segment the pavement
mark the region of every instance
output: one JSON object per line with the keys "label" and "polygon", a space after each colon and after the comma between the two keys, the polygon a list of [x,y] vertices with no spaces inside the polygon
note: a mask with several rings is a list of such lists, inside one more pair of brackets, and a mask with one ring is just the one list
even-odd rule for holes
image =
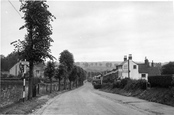
{"label": "pavement", "polygon": [[91,83],[86,83],[81,87],[59,95],[49,100],[42,108],[38,109],[34,112],[31,114],[42,115],[174,115],[174,107],[169,106],[144,100],[132,97],[120,96],[122,95],[108,93],[94,89]]}

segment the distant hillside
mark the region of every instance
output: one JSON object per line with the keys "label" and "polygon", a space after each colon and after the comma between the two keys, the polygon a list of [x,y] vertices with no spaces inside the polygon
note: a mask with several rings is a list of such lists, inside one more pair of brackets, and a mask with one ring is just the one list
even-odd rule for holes
{"label": "distant hillside", "polygon": [[[75,66],[76,65],[81,67],[88,72],[99,72],[109,70],[115,69],[117,64],[118,65],[123,61],[104,61],[102,62],[75,62]],[[154,63],[154,66],[157,67],[159,66],[160,68],[162,64],[163,66],[165,63],[164,64],[162,63],[163,64],[159,63]],[[59,65],[58,61],[57,63],[56,61],[56,65]],[[145,63],[143,62],[136,62],[139,63]]]}
{"label": "distant hillside", "polygon": [[99,72],[109,70],[115,69],[117,67],[115,66],[121,63],[120,61],[111,62],[107,61],[109,62],[77,62],[74,64],[83,68],[83,69],[89,72]]}

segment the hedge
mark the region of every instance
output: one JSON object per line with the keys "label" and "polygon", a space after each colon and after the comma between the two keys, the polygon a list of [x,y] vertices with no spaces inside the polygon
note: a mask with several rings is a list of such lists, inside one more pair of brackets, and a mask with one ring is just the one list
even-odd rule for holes
{"label": "hedge", "polygon": [[148,82],[145,80],[141,79],[137,80],[134,80],[127,78],[124,79],[116,81],[113,85],[113,88],[121,88],[127,90],[132,90],[141,89],[145,90],[147,88]]}
{"label": "hedge", "polygon": [[172,75],[164,75],[152,76],[148,76],[148,80],[151,85],[151,87],[167,87],[174,86],[174,74]]}

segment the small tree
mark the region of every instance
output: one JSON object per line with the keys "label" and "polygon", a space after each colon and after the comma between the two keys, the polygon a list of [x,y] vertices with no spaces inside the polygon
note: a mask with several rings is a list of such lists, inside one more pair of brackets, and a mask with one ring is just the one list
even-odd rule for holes
{"label": "small tree", "polygon": [[66,89],[66,81],[68,78],[73,68],[74,61],[73,54],[68,51],[69,50],[64,50],[64,51],[60,53],[60,57],[59,60],[60,64],[64,65],[65,70],[64,68],[65,72],[66,70],[66,74],[64,74],[63,78],[64,76],[64,89]]}
{"label": "small tree", "polygon": [[48,61],[47,64],[46,69],[45,67],[44,75],[49,78],[51,84],[50,89],[50,94],[52,91],[52,77],[54,76],[55,72],[55,66],[54,62]]}
{"label": "small tree", "polygon": [[69,76],[70,85],[69,83],[70,88],[69,86],[70,90],[71,88],[71,84],[72,80],[74,83],[77,77],[77,67],[78,66],[74,65],[73,69],[70,75]]}
{"label": "small tree", "polygon": [[167,64],[162,66],[162,74],[174,74],[174,62],[170,62]]}
{"label": "small tree", "polygon": [[61,81],[63,77],[66,73],[66,67],[65,69],[64,65],[60,64],[58,68],[56,69],[55,74],[55,78],[59,80],[59,90],[60,92],[61,85]]}

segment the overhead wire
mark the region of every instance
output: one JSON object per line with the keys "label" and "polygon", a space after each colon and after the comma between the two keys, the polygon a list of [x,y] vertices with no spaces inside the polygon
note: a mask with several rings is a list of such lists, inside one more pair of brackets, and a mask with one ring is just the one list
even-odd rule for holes
{"label": "overhead wire", "polygon": [[8,0],[9,2],[15,10],[19,15],[22,19],[22,17],[21,14],[20,14],[13,4],[12,4],[10,0]]}

